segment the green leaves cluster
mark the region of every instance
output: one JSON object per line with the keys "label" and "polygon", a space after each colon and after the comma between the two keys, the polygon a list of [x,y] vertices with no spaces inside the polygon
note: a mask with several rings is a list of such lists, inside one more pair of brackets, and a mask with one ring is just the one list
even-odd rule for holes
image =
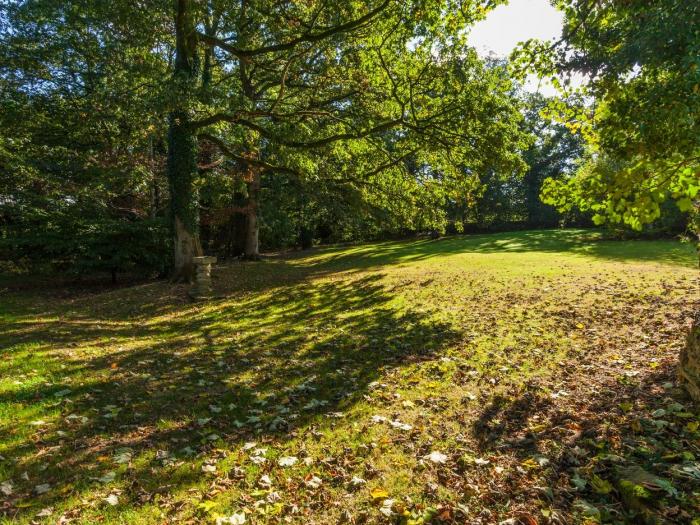
{"label": "green leaves cluster", "polygon": [[697,197],[697,181],[700,176],[700,133],[697,116],[700,112],[700,8],[695,2],[668,0],[652,3],[636,0],[625,2],[603,3],[586,0],[559,0],[556,5],[565,13],[565,27],[561,42],[547,45],[531,41],[516,53],[515,60],[522,68],[532,64],[544,75],[580,73],[587,77],[589,83],[582,91],[588,98],[587,104],[567,107],[560,104],[554,111],[575,131],[583,133],[589,144],[591,158],[569,183],[551,182],[542,190],[545,201],[566,208],[574,206],[594,211],[596,222],[623,222],[637,229],[659,217],[661,202],[668,198],[674,199],[682,211],[689,211]]}

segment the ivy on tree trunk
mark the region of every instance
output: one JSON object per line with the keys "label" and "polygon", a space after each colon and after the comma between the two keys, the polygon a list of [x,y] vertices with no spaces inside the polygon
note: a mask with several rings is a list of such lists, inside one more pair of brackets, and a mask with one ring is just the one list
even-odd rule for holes
{"label": "ivy on tree trunk", "polygon": [[193,257],[202,254],[198,231],[198,197],[195,185],[197,173],[198,143],[196,132],[190,121],[189,108],[192,93],[196,87],[198,70],[197,57],[197,37],[192,16],[192,8],[190,0],[178,0],[175,13],[176,51],[173,82],[175,106],[169,117],[167,173],[170,190],[170,210],[174,236],[174,280],[191,281],[194,275]]}

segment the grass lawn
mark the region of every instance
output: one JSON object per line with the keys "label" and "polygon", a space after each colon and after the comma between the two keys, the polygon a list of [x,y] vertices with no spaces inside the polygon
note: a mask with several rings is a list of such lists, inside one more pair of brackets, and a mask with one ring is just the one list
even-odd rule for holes
{"label": "grass lawn", "polygon": [[700,285],[694,248],[671,241],[604,241],[593,232],[571,230],[511,233],[330,248],[217,267],[214,278],[219,298],[207,303],[189,303],[184,287],[161,282],[98,290],[0,286],[0,394],[0,520],[9,523],[179,523],[251,523],[541,523],[700,523],[700,415],[676,386],[675,365],[690,313],[700,306]]}

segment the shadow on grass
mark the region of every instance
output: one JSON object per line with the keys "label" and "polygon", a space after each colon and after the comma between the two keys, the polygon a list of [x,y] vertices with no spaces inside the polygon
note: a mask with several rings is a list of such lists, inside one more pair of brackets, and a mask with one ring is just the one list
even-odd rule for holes
{"label": "shadow on grass", "polygon": [[[553,508],[559,514],[558,523],[578,523],[586,513],[597,511],[602,522],[653,524],[669,523],[690,524],[700,510],[695,495],[700,488],[700,479],[691,475],[679,476],[681,465],[694,465],[687,459],[696,457],[700,450],[692,432],[683,431],[692,403],[680,389],[665,389],[661,385],[672,385],[676,378],[676,365],[668,362],[655,369],[647,369],[633,379],[624,377],[610,378],[604,386],[591,389],[583,395],[573,390],[569,399],[543,393],[536,385],[527,385],[513,396],[496,396],[481,409],[471,428],[483,455],[510,454],[517,463],[500,478],[501,490],[496,497],[496,504],[530,507]],[[659,476],[678,492],[674,497],[653,481]],[[625,492],[624,480],[637,480],[635,492]],[[535,484],[532,479],[533,472],[541,476]],[[677,417],[667,408],[676,405]],[[577,488],[571,478],[585,484]]]}
{"label": "shadow on grass", "polygon": [[[138,507],[151,502],[158,492],[178,492],[202,481],[202,472],[197,468],[168,469],[155,457],[157,450],[167,450],[175,459],[186,459],[190,451],[205,456],[218,447],[231,449],[246,441],[276,439],[282,446],[299,433],[321,430],[333,420],[327,416],[350,409],[387,370],[416,359],[427,359],[453,344],[462,334],[426,313],[398,307],[380,275],[360,271],[458,253],[570,253],[623,261],[652,261],[670,264],[692,264],[692,249],[669,241],[599,241],[592,232],[544,231],[472,236],[337,249],[323,249],[255,263],[236,263],[218,270],[216,288],[223,297],[205,305],[189,304],[182,287],[153,283],[66,299],[55,305],[19,301],[8,315],[3,312],[0,346],[23,348],[24,342],[51,367],[51,384],[20,386],[0,394],[0,402],[10,405],[19,402],[54,403],[62,412],[58,424],[39,425],[28,441],[15,439],[16,426],[29,424],[10,419],[0,430],[10,444],[2,452],[9,460],[3,474],[17,482],[16,492],[2,512],[14,518],[30,518],[38,509],[71,497],[106,490],[94,479],[118,469],[118,481],[124,483],[123,503]],[[523,395],[513,403],[507,400],[485,407],[483,420],[498,418],[507,421],[504,431],[517,433],[527,411],[548,410],[549,401]],[[134,456],[128,467],[113,464],[116,450],[127,446]],[[0,375],[13,376],[17,367],[12,355],[0,362]],[[38,497],[30,492],[40,482],[52,485],[48,493]],[[602,398],[589,400],[603,412],[614,402]],[[29,482],[20,481],[23,472],[28,472]],[[68,387],[69,394],[55,396]]]}
{"label": "shadow on grass", "polygon": [[[183,305],[177,315],[137,323],[113,320],[117,313],[98,303],[98,313],[76,307],[75,316],[33,325],[28,317],[6,327],[14,339],[30,342],[54,364],[54,382],[0,394],[0,403],[55,401],[62,413],[59,422],[38,427],[32,437],[5,448],[3,454],[11,461],[9,475],[18,484],[14,500],[3,512],[13,518],[31,518],[37,509],[102,488],[96,479],[113,469],[119,472],[117,480],[128,482],[120,500],[135,507],[150,502],[156,493],[178,491],[203,480],[200,468],[174,470],[162,466],[155,453],[165,449],[176,459],[185,459],[190,454],[206,454],[216,447],[231,449],[246,441],[274,438],[281,444],[313,426],[321,430],[333,420],[327,415],[348,410],[386,370],[412,360],[429,359],[460,335],[425,313],[397,309],[388,290],[381,283],[381,274],[346,280],[279,285],[272,294],[249,294],[205,305]],[[113,464],[116,451],[127,446],[133,456],[128,468]],[[30,491],[42,482],[50,484],[50,492],[38,497]],[[10,420],[0,431],[9,438],[19,422]],[[11,360],[0,366],[3,374],[12,373]],[[141,298],[148,301],[148,286],[140,290]],[[20,482],[22,472],[28,472],[29,482]]]}

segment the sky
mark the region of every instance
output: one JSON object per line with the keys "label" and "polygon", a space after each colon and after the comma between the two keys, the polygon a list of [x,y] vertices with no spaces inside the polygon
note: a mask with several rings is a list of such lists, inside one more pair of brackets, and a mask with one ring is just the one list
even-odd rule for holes
{"label": "sky", "polygon": [[[471,31],[469,38],[470,43],[476,48],[480,55],[486,56],[492,53],[501,57],[507,57],[519,42],[532,38],[545,40],[558,39],[561,35],[563,17],[562,13],[550,5],[549,0],[510,0],[509,4],[499,6],[489,13],[486,19],[476,24]],[[534,75],[529,77],[525,87],[530,91],[538,91],[547,96],[556,95],[556,90],[546,81],[539,81]]]}

